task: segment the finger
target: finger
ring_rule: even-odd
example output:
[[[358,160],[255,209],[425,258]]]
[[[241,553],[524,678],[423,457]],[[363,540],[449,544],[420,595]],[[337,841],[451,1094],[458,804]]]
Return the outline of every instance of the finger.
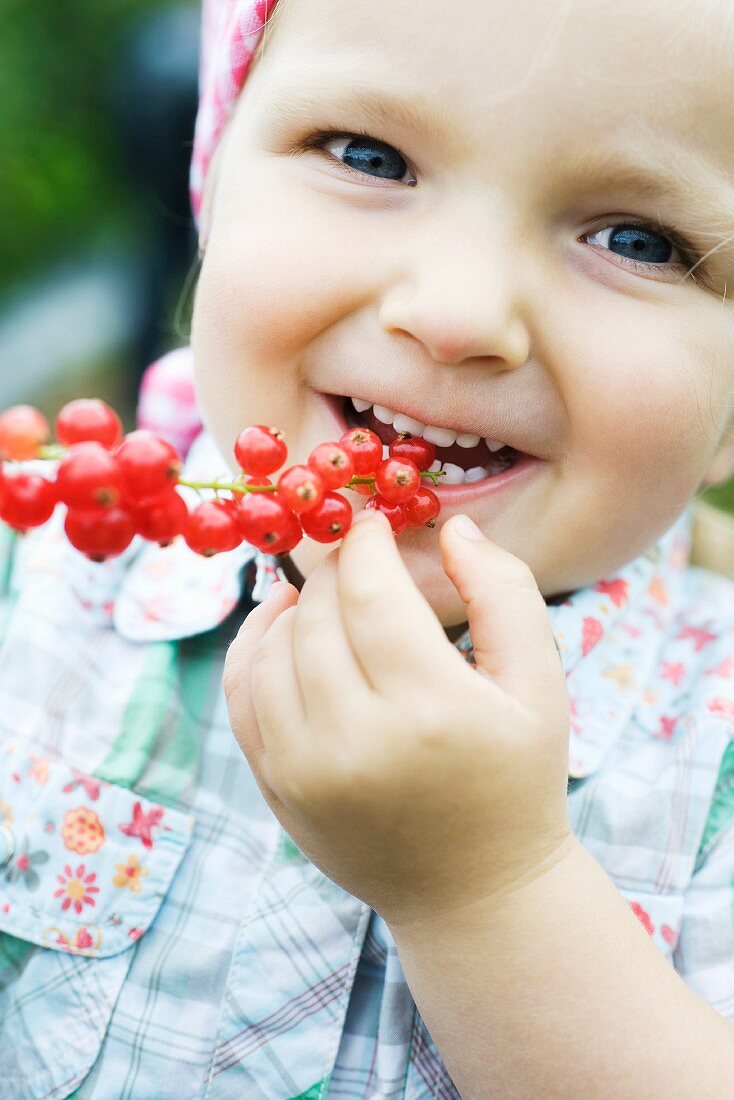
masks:
[[[414,582],[402,560],[395,538],[386,520],[377,513],[371,513],[353,524],[342,542],[338,562],[338,591],[345,629],[356,657],[370,685],[377,691],[397,698],[415,694],[417,685],[436,674],[452,661],[465,668],[465,662],[447,640],[440,622]]]
[[[479,537],[467,537],[461,534],[461,520],[469,517],[454,516],[443,525],[439,536],[443,567],[467,607],[467,618],[477,666],[515,697],[527,700],[531,691],[539,703],[550,701],[546,693],[561,686],[565,692],[565,681],[546,605],[528,565],[487,538],[469,521]]]
[[[272,589],[272,596],[251,610],[242,624],[226,655],[223,674],[223,683],[232,730],[256,777],[259,777],[259,761],[263,751],[263,746],[252,697],[251,682],[251,671],[254,653],[263,637],[281,613],[298,601],[298,591],[291,584],[280,583]]]
[[[253,708],[260,733],[266,759],[285,760],[301,748],[306,729],[306,714],[295,665],[293,642],[294,619],[297,613],[297,605],[293,604],[281,612],[261,638],[253,654],[250,676]]]
[[[294,625],[295,663],[309,724],[314,731],[320,730],[327,733],[351,727],[363,704],[367,703],[371,692],[345,632],[338,592],[338,550],[330,553],[306,581],[300,594]]]

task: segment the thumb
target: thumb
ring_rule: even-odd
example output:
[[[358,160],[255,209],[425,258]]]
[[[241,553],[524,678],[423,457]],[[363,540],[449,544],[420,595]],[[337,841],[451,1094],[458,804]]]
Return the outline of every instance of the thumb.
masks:
[[[467,619],[473,645],[476,664],[501,687],[519,700],[545,705],[551,702],[546,693],[561,686],[565,694],[565,679],[546,606],[531,570],[524,562],[488,539],[466,515],[456,515],[441,527],[440,540],[443,568],[467,607]]]

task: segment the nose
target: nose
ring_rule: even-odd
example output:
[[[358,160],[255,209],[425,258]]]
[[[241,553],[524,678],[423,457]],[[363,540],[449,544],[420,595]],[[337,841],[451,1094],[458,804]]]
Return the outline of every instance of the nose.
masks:
[[[463,233],[452,232],[441,244],[433,233],[428,239],[421,233],[421,247],[409,247],[410,259],[401,274],[383,296],[378,313],[380,324],[386,332],[406,334],[422,344],[435,361],[446,364],[458,364],[469,358],[491,358],[499,370],[513,370],[523,365],[530,355],[531,339],[524,314],[526,305],[521,292],[519,266],[512,266],[508,258],[518,253],[507,241],[489,241],[484,234],[480,243],[466,228]]]

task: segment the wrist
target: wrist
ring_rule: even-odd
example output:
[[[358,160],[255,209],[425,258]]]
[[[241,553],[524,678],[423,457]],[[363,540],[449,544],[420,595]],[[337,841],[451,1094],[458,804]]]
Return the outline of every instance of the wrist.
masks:
[[[432,938],[455,933],[458,928],[467,928],[477,921],[484,934],[494,924],[515,920],[525,913],[530,914],[538,911],[538,906],[552,905],[555,898],[567,896],[574,886],[588,872],[589,862],[596,863],[570,830],[537,861],[519,870],[515,868],[497,876],[491,889],[423,913],[409,912],[382,914],[396,941],[418,939],[430,942]]]

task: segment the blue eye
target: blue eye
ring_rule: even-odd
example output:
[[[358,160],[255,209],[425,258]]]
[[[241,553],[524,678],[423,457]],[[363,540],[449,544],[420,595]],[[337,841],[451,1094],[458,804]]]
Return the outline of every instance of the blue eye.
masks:
[[[686,260],[672,239],[644,225],[619,223],[585,235],[589,238],[601,238],[599,244],[626,261],[652,268],[667,265],[675,253],[673,265],[684,265]]]
[[[416,182],[403,156],[393,146],[364,134],[340,134],[331,132],[314,135],[308,142],[309,147],[326,153],[341,166],[353,172],[368,176],[402,182],[410,186],[415,186]],[[404,180],[407,173],[410,178]]]

